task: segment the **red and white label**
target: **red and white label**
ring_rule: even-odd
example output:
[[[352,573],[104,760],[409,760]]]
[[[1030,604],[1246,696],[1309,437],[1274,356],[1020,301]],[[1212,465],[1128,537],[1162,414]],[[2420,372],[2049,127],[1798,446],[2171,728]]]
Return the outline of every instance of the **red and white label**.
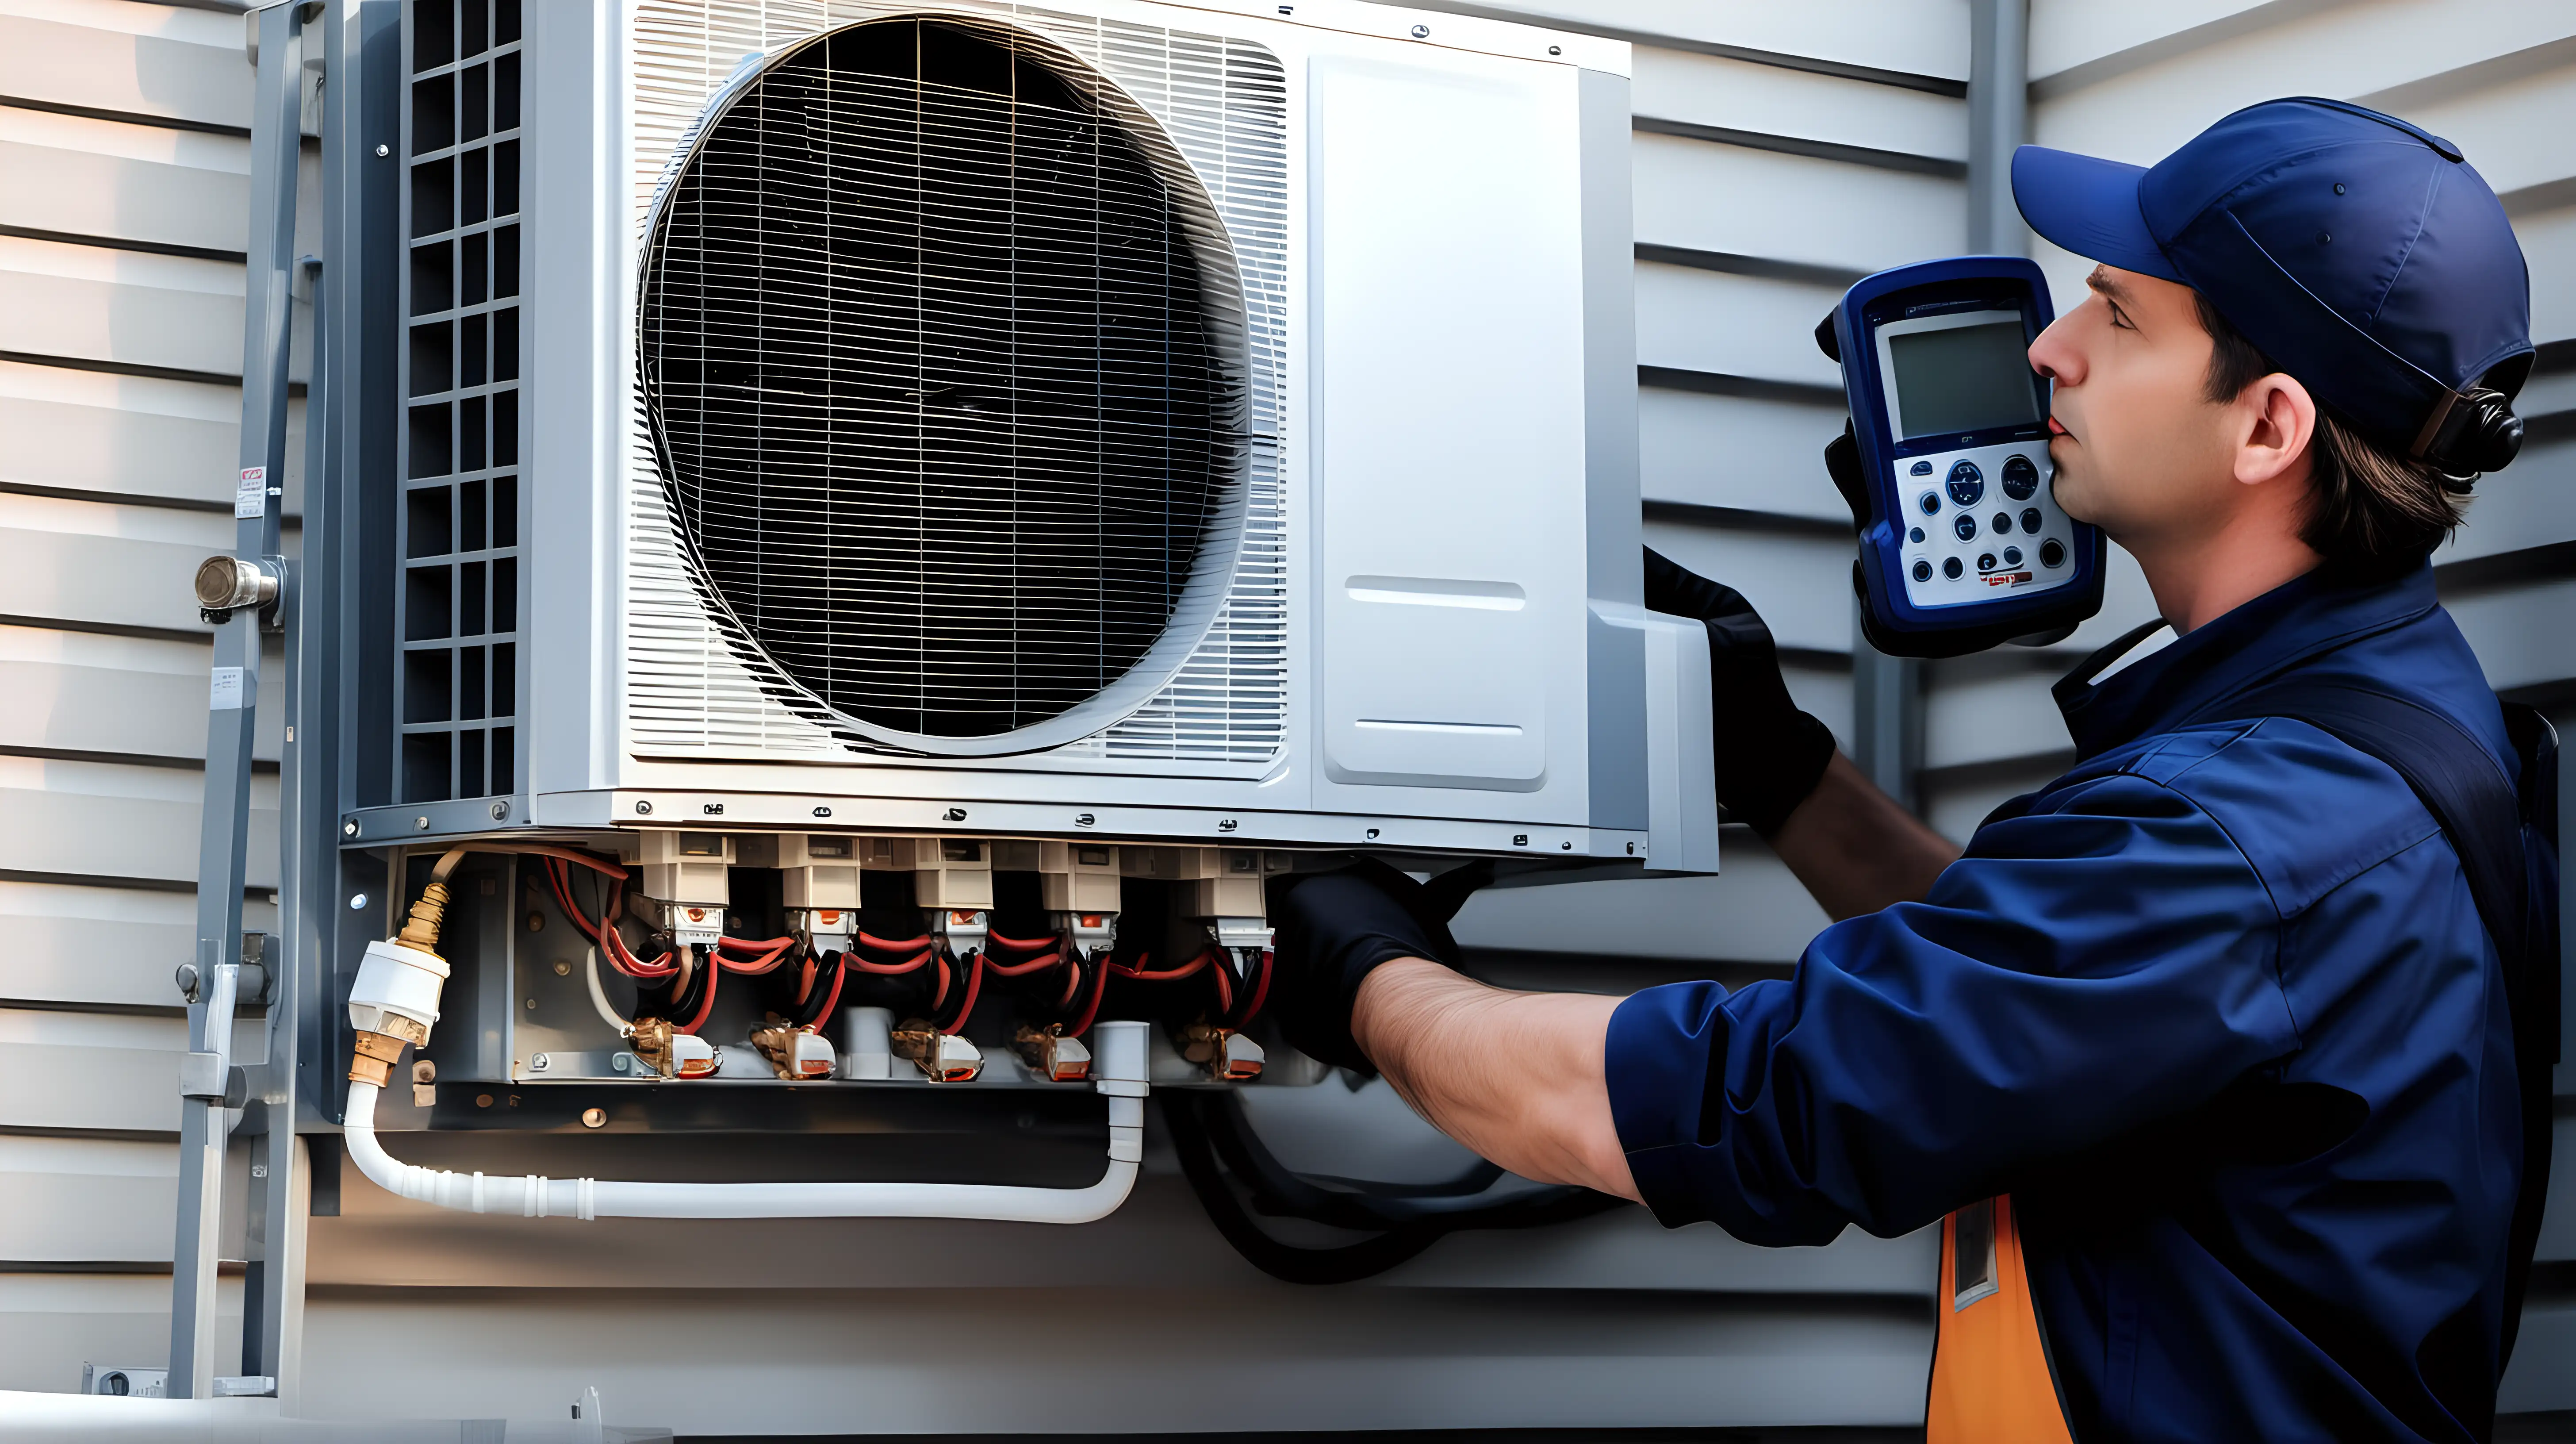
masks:
[[[1983,579],[1989,587],[2013,587],[2028,583],[2033,580],[2035,574],[2027,570],[2016,572],[1990,574]]]

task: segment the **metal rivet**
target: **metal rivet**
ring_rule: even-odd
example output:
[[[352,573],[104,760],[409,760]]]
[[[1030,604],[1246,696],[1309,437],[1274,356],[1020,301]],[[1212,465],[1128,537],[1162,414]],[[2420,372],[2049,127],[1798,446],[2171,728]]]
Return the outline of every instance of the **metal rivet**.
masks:
[[[557,960],[552,966],[553,972],[558,976],[568,976],[572,968],[568,961]],[[531,922],[542,924],[542,914],[530,914]]]
[[[1082,827],[1089,827],[1095,824],[1094,814],[1086,812],[1086,813],[1077,814],[1074,820],[1076,825]]]
[[[489,814],[495,821],[507,819],[510,812],[510,804],[506,801],[494,801],[489,808]]]
[[[420,815],[415,818],[415,830],[426,831],[430,826],[430,819],[425,815]]]
[[[525,1000],[525,1008],[532,1011],[537,1008],[538,1004],[536,998],[529,998]]]
[[[632,1055],[624,1052],[619,1052],[612,1057],[612,1067],[614,1071],[621,1073],[629,1072],[633,1065]]]
[[[584,1110],[580,1118],[585,1127],[596,1129],[603,1127],[607,1119],[605,1111],[598,1107],[591,1107]]]
[[[375,148],[375,154],[380,158],[388,156],[390,153],[389,145],[380,142]]]
[[[1238,824],[1236,819],[1226,818],[1219,821],[1216,829],[1222,833],[1230,833],[1236,831]]]
[[[1365,836],[1364,840],[1375,841],[1381,834],[1381,830],[1375,827],[1371,827],[1365,830]]]
[[[1565,850],[1569,851],[1573,849],[1573,843],[1569,840],[1561,842],[1561,850]]]
[[[1626,844],[1626,853],[1633,856],[1637,848],[1633,841]]]
[[[545,918],[543,913],[539,911],[531,911],[526,916],[525,924],[528,931],[532,933],[541,931],[545,924]]]
[[[1550,45],[1547,53],[1551,56],[1561,56],[1562,52],[1561,46],[1555,45]]]
[[[966,820],[968,815],[965,809],[958,807],[952,807],[943,812],[943,820],[951,823],[962,822]]]
[[[477,1094],[474,1102],[478,1108],[490,1108],[493,1103],[493,1096],[487,1093]]]
[[[828,819],[834,814],[829,806],[817,806],[812,809],[812,815],[817,818]]]
[[[1514,846],[1526,847],[1529,843],[1529,838],[1527,834],[1514,834],[1512,841]]]
[[[369,900],[368,895],[363,892],[352,894],[348,903],[349,908],[354,911],[362,911],[367,907]]]
[[[268,1167],[264,1164],[253,1164],[250,1169],[250,1175],[255,1179],[265,1179],[268,1175]]]
[[[2346,194],[2347,188],[2344,183],[2336,183],[2333,187],[2334,194],[2338,195],[2342,195]]]
[[[543,1053],[536,1053],[530,1057],[530,1070],[539,1072],[547,1071],[550,1066],[550,1055]]]
[[[1417,39],[1423,39],[1428,37],[1430,30],[1427,24],[1417,24],[1411,27],[1411,35]]]
[[[360,824],[355,818],[344,821],[343,829],[344,837],[355,838],[360,834]]]
[[[654,808],[649,800],[638,800],[635,805],[635,812],[639,815],[650,815]]]

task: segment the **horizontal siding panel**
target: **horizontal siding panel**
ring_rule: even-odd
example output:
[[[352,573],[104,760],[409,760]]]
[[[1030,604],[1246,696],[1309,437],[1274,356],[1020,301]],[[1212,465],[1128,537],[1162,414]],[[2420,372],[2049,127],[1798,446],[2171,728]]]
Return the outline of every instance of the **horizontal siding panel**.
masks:
[[[2046,99],[2032,110],[2033,139],[2040,144],[2142,164],[2152,164],[2221,116],[2246,105],[2284,95],[2358,96],[2372,94],[2576,35],[2576,9],[2557,0],[2487,0],[2474,4],[2417,0],[2413,3],[2276,7],[2280,22],[2225,36],[2224,42],[2195,46]]]
[[[204,249],[238,251],[246,231],[247,179],[245,175],[31,144],[0,138],[0,224],[64,233]],[[0,118],[23,113],[0,110]]]
[[[178,1059],[188,1046],[185,1020],[0,1009],[0,1127],[174,1133],[179,1122]]]
[[[0,1000],[23,1003],[78,1004],[120,1008],[180,1006],[172,970],[193,952],[195,899],[192,891],[158,891],[0,880]],[[278,912],[273,903],[250,901],[245,904],[244,926],[247,931],[276,932]]]
[[[1814,0],[1796,5],[1714,4],[1704,0],[1477,0],[1473,8],[1489,13],[1510,13],[1544,25],[1551,17],[1584,26],[1610,27],[1635,33],[1964,81],[1968,73],[1968,7],[1964,0]],[[1445,8],[1443,0],[1432,0],[1427,8]]]
[[[213,550],[231,550],[229,539],[214,546],[45,531],[0,525],[0,552],[13,563],[0,571],[0,614],[43,620],[186,631],[206,631],[188,589],[195,567]]]
[[[1840,300],[1838,291],[1797,282],[1719,273],[1672,265],[1640,263],[1635,267],[1638,317],[1638,357],[1640,364],[1798,383],[1841,390],[1841,371],[1811,342],[1814,325]]]
[[[196,667],[186,672],[139,671],[0,658],[0,695],[12,699],[0,713],[0,748],[99,753],[141,757],[203,759],[207,733],[208,651],[199,646]],[[255,755],[266,761],[278,760],[284,709],[271,705],[257,710]],[[273,688],[278,674],[264,668],[264,677]]]
[[[2434,557],[2436,565],[2536,548],[2576,539],[2576,437],[2528,444],[2509,468],[2481,479],[2468,506],[2466,523]]]
[[[2562,206],[2514,216],[2513,224],[2530,268],[2532,295],[2532,333],[2535,341],[2576,339],[2576,206]]]
[[[1983,676],[1940,684],[1926,690],[1924,767],[1937,769],[2052,756],[2071,752],[2072,742],[2050,689],[2059,674],[2055,669]]]
[[[2474,592],[2465,596],[2445,598],[2445,604],[2479,657],[2490,684],[2500,690],[2533,687],[2576,676],[2576,599],[2576,577]]]
[[[30,489],[230,510],[238,461],[239,389],[149,377],[131,377],[0,362],[0,434],[11,441],[0,453],[0,489]],[[301,397],[289,399],[286,456],[286,515],[302,511],[305,403]],[[219,403],[220,414],[208,417],[199,401]]]
[[[1729,827],[1722,841],[1722,871],[1717,876],[1611,880],[1480,891],[1456,918],[1452,931],[1463,947],[1710,963],[1729,962],[1785,965],[1794,962],[1829,919],[1784,864],[1744,828]]]
[[[2032,81],[2144,47],[2153,53],[2159,44],[2206,25],[2275,7],[2278,0],[2164,0],[2154,5],[2106,3],[2102,0],[2029,0],[2027,72]]]
[[[167,1263],[173,1252],[178,1165],[176,1146],[123,1140],[38,1137],[0,1137],[0,1259],[18,1263],[106,1261]]]
[[[1845,538],[1792,536],[1741,532],[1649,521],[1644,527],[1644,543],[1691,570],[1734,587],[1753,604],[1782,646],[1832,652],[1849,652],[1852,643],[1851,542]]]
[[[78,1386],[85,1363],[108,1367],[163,1367],[168,1359],[171,1280],[167,1274],[0,1273],[0,1388],[65,1394]],[[221,1373],[237,1372],[242,1280],[239,1276],[218,1277],[217,1369]]]
[[[53,20],[0,12],[0,94],[45,102],[247,129],[250,123],[251,77],[239,19],[141,6],[92,7],[73,1],[46,7]],[[159,33],[131,33],[123,28],[142,17],[105,13],[111,9],[151,16]]]
[[[1641,492],[1647,500],[1722,507],[1845,524],[1851,514],[1824,470],[1821,449],[1841,431],[1846,415],[1839,405],[1811,405],[1677,391],[1648,386],[1639,393]]]
[[[193,884],[196,877],[204,779],[198,770],[0,756],[0,812],[12,825],[0,831],[0,872],[53,876],[84,875]],[[246,885],[266,889],[278,887],[277,787],[275,774],[253,777]]]
[[[1957,254],[1965,247],[1966,194],[1963,182],[1667,135],[1637,134],[1632,141],[1636,241],[1866,272],[1934,256]],[[1804,332],[1781,341],[1784,348],[1804,342]]]
[[[114,366],[149,367],[238,378],[242,358],[243,271],[240,264],[0,236],[0,350]],[[298,304],[298,353],[309,355],[309,319]]]
[[[1641,116],[1958,161],[1967,159],[1967,109],[1962,99],[1710,55],[1640,46],[1633,52],[1632,109]]]
[[[2565,180],[2576,173],[2576,156],[2564,142],[2576,132],[2576,43],[2564,40],[2354,98],[2362,103],[2400,116],[2455,143],[2495,190],[2508,193]]]

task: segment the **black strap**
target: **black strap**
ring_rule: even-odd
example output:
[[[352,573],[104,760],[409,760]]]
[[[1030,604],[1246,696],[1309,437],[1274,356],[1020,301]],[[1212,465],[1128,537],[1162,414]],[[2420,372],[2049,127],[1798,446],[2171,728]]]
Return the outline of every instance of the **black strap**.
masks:
[[[2292,677],[2230,702],[2222,709],[2232,718],[2287,717],[2317,727],[2398,771],[2443,831],[2460,860],[2482,920],[2497,947],[2513,1023],[2522,1107],[2524,1152],[2522,1184],[2509,1234],[2505,1306],[2498,1364],[2499,1376],[2514,1346],[2547,1191],[2552,1139],[2552,1071],[2558,1055],[2560,965],[2555,891],[2556,737],[2546,720],[2530,708],[2507,705],[2508,729],[2522,769],[2520,795],[2489,751],[2452,719],[2407,698],[2348,683]]]

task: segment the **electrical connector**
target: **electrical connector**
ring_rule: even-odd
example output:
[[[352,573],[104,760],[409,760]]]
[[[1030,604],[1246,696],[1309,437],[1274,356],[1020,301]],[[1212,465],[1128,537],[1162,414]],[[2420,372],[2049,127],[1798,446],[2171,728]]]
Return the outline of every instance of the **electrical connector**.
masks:
[[[1261,1076],[1266,1060],[1266,1053],[1257,1043],[1240,1032],[1203,1021],[1191,1023],[1180,1030],[1177,1047],[1183,1059],[1200,1067],[1215,1081],[1242,1082]]]
[[[426,945],[380,940],[368,944],[350,991],[348,1011],[356,1036],[349,1078],[383,1087],[390,1085],[392,1069],[405,1045],[425,1046],[437,1020],[439,995],[450,970],[447,963],[427,948],[436,945],[439,916],[447,894],[444,887],[433,882],[403,932],[403,938],[423,937]]]
[[[637,1019],[629,1035],[629,1046],[634,1055],[665,1079],[690,1079],[714,1076],[722,1060],[710,1044],[695,1035],[678,1032],[670,1020],[661,1018]]]
[[[940,1032],[924,1019],[908,1019],[892,1031],[890,1041],[893,1053],[914,1063],[932,1083],[960,1083],[974,1080],[980,1073],[984,1062],[979,1049],[965,1038]]]
[[[1041,1079],[1056,1082],[1082,1082],[1088,1079],[1093,1061],[1089,1048],[1080,1039],[1064,1036],[1062,1023],[1052,1023],[1042,1027],[1023,1022],[1014,1032],[1013,1050],[1027,1067]]]
[[[831,1077],[838,1062],[830,1041],[811,1029],[794,1027],[773,1014],[768,1017],[769,1026],[754,1030],[749,1037],[752,1044],[771,1065],[779,1079],[793,1081]]]

